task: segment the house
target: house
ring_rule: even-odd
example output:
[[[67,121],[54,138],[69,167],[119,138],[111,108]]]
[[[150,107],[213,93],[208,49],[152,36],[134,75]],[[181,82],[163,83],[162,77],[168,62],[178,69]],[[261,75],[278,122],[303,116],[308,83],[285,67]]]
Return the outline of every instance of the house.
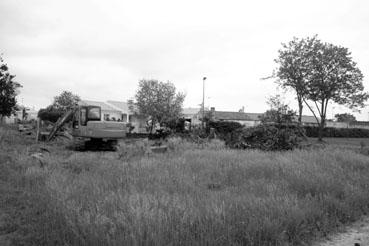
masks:
[[[190,122],[191,125],[200,125],[201,123],[201,117],[202,119],[201,112],[201,108],[193,108],[189,107],[191,108],[183,108],[182,112],[182,116],[186,121]]]
[[[134,113],[129,108],[129,106],[127,102],[117,101],[108,100],[107,103],[113,107],[121,111],[121,120],[125,122],[129,123],[134,127],[132,131],[132,132],[141,133],[146,133],[147,131],[147,118]]]
[[[302,126],[318,126],[317,120],[316,120],[314,116],[312,116],[302,115],[301,118],[301,122]],[[296,120],[297,122],[297,119]]]
[[[261,122],[261,117],[264,113],[250,113],[244,112],[222,111],[217,111],[212,107],[209,113],[210,113],[213,120],[218,121],[230,121],[237,122],[247,127],[251,127],[259,125]],[[312,116],[302,115],[301,119],[303,127],[304,126],[318,126],[318,124],[314,116]],[[297,117],[295,120],[297,121]]]
[[[18,110],[13,113],[8,117],[4,117],[3,119],[3,123],[9,124],[16,123],[20,121],[28,121],[37,120],[37,116],[38,112],[34,108],[32,109],[24,106],[20,106],[21,110]]]
[[[230,121],[237,122],[247,127],[251,127],[260,124],[260,116],[263,114],[257,113],[248,113],[242,112],[222,111],[216,111],[214,107],[212,107],[210,111],[209,111],[211,119],[215,121]]]

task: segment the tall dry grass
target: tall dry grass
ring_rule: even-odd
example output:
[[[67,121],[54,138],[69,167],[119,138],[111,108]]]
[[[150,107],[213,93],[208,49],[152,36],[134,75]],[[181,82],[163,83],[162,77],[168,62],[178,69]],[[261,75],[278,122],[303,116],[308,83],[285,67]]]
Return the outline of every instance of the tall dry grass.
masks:
[[[173,139],[169,144],[170,152],[166,154],[141,154],[143,147],[129,158],[122,158],[121,152],[116,153],[96,152],[77,152],[67,151],[62,147],[54,146],[50,155],[44,155],[45,166],[41,168],[37,161],[29,157],[30,147],[17,142],[18,156],[12,158],[15,176],[19,177],[18,185],[35,197],[43,198],[31,200],[36,204],[42,204],[44,219],[39,241],[45,244],[84,245],[303,245],[336,229],[339,225],[353,221],[368,211],[369,199],[369,157],[357,153],[327,147],[323,150],[299,150],[291,152],[271,153],[256,151],[242,151],[225,149],[220,141],[200,146],[201,149],[180,139]],[[8,161],[5,168],[13,168]]]

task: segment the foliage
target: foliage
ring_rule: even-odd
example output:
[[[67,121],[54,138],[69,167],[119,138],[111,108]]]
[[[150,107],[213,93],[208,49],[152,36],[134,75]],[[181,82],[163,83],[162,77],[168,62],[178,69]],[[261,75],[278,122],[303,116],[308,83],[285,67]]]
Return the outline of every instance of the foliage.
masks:
[[[209,121],[207,125],[211,128],[214,128],[216,134],[222,139],[226,139],[227,136],[236,130],[241,128],[243,127],[240,123],[231,121]]]
[[[11,75],[9,72],[9,69],[7,64],[3,63],[4,62],[1,56],[0,57],[0,116],[0,120],[5,116],[10,116],[17,108],[17,104],[16,97],[18,93],[18,90],[21,86],[18,82],[14,81],[15,75]]]
[[[302,99],[319,122],[319,130],[320,128],[319,140],[321,140],[323,129],[325,125],[328,102],[334,102],[341,105],[345,105],[351,108],[363,107],[365,101],[369,98],[369,94],[364,91],[364,87],[362,83],[363,76],[357,65],[352,59],[351,54],[347,48],[328,43],[324,43],[316,37],[298,40],[298,43],[306,43],[303,47],[304,53],[290,53],[291,59],[299,60],[303,62],[300,68],[302,69],[301,75],[304,79],[302,84],[304,89]],[[315,111],[308,101],[308,100],[313,102],[315,106]],[[298,69],[291,65],[290,70]]]
[[[40,109],[38,112],[38,116],[41,120],[45,121],[49,121],[55,123],[58,119],[64,115],[65,111],[61,108],[56,108],[51,105],[50,106],[44,109]]]
[[[343,128],[325,127],[323,131],[323,137],[347,138],[369,138],[369,130],[367,129],[353,128]],[[311,137],[318,137],[319,135],[319,127],[305,126],[304,128],[306,132],[306,136]]]
[[[229,139],[227,139],[227,145],[233,148],[244,149],[259,149],[268,151],[291,150],[299,146],[303,139],[304,134],[301,128],[297,125],[288,125],[266,124],[262,124],[257,126],[248,128],[243,128],[236,131],[232,133]]]
[[[301,119],[303,108],[303,98],[306,97],[307,83],[308,74],[310,70],[309,63],[309,58],[311,51],[311,47],[317,37],[301,39],[295,38],[287,44],[283,43],[282,45],[282,49],[279,50],[279,57],[274,61],[278,64],[278,68],[275,75],[278,79],[277,82],[282,88],[287,89],[292,89],[296,94],[299,110],[298,118],[298,122],[301,123]]]
[[[277,96],[273,96],[268,99],[267,103],[270,107],[270,109],[265,112],[260,118],[261,122],[264,123],[288,124],[291,123],[295,120],[296,114],[292,109],[290,109],[288,105],[283,102],[281,96],[279,95],[275,95]]]
[[[51,105],[44,109],[40,109],[38,113],[38,117],[42,120],[50,121],[51,122],[55,122],[61,117],[70,109],[75,108],[79,101],[80,101],[80,97],[68,91],[63,91],[59,96],[55,96],[52,105]]]
[[[52,107],[59,110],[60,109],[65,112],[70,109],[76,106],[80,100],[80,96],[76,95],[69,91],[64,91],[59,95],[54,97],[54,101],[52,105]]]
[[[337,120],[337,122],[352,122],[356,121],[356,117],[353,115],[349,113],[344,113],[340,114],[336,114],[335,117]]]
[[[139,81],[138,91],[136,93],[135,97],[136,101],[133,105],[137,107],[138,112],[137,113],[151,118],[151,131],[153,130],[153,126],[157,123],[162,124],[174,120],[178,119],[180,115],[182,110],[182,106],[185,96],[183,93],[177,92],[176,91],[175,85],[169,82],[164,83],[157,80],[146,80],[144,79]],[[131,100],[130,102],[130,109],[134,108]]]

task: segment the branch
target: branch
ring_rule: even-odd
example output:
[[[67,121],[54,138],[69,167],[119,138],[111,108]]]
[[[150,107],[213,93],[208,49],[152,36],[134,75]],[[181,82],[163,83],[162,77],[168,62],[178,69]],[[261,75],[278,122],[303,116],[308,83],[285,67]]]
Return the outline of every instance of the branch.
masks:
[[[320,116],[322,115],[316,101],[314,101],[316,107]]]
[[[303,100],[307,106],[313,114],[318,124],[320,124],[320,123],[315,113],[312,109],[310,105],[309,105],[305,99],[304,97]]]

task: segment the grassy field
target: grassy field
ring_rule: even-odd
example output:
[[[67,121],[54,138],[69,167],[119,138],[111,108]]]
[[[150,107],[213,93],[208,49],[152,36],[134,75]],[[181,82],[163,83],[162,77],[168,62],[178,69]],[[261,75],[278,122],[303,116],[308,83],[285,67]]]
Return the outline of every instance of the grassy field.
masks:
[[[141,142],[124,145],[118,152],[73,152],[57,142],[46,145],[33,143],[11,130],[0,128],[0,161],[1,207],[3,222],[0,226],[0,230],[14,245],[248,245],[306,245],[317,237],[325,236],[342,224],[353,222],[369,211],[369,157],[344,147],[326,145],[325,147],[277,153],[231,150],[227,149],[218,141],[200,146],[193,145],[178,139],[172,139],[169,143],[170,151],[165,154],[153,154],[147,151],[147,143]],[[39,156],[40,148],[49,149]]]

